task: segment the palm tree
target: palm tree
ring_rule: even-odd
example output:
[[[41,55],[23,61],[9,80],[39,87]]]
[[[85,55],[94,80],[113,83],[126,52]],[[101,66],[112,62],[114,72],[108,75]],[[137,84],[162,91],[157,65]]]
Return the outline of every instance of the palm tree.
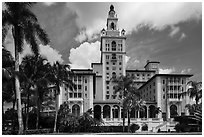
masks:
[[[32,51],[36,54],[38,54],[38,47],[37,40],[40,40],[45,45],[49,44],[49,40],[47,35],[43,29],[41,28],[35,15],[31,12],[30,8],[32,7],[34,3],[28,2],[7,2],[5,3],[4,4],[6,9],[3,11],[2,18],[2,27],[4,31],[3,32],[3,36],[6,36],[7,32],[7,27],[11,25],[13,40],[14,38],[15,54],[15,71],[19,71],[19,54],[21,51],[22,53],[24,40],[29,44],[30,44]],[[21,101],[20,86],[18,77],[16,75],[15,80],[15,87],[17,100],[18,108],[18,110],[19,132],[17,133],[22,134],[23,132],[23,123],[22,118]]]
[[[75,85],[70,78],[71,70],[70,72],[70,67],[69,65],[65,65],[61,64],[57,61],[52,67],[50,73],[50,77],[49,75],[51,83],[55,85],[56,89],[55,96],[55,117],[54,132],[56,132],[57,120],[58,111],[59,103],[58,105],[59,101],[60,87],[60,85],[65,84],[67,87],[68,88],[72,90],[74,89]]]
[[[2,51],[2,124],[4,125],[4,102],[11,102],[12,100],[13,104],[13,110],[15,106],[15,100],[14,83],[14,62],[12,56],[9,51],[7,51],[3,46]],[[12,121],[12,127],[13,125],[13,119]],[[4,128],[4,126],[2,127]]]
[[[154,111],[155,114],[157,115],[162,112],[160,107],[156,107]]]
[[[123,102],[126,109],[127,109],[128,125],[128,132],[130,132],[130,114],[131,110],[134,110],[132,109],[136,110],[136,112],[140,111],[144,111],[144,108],[143,108],[145,104],[145,102],[143,100],[139,99],[140,95],[139,91],[134,87],[132,87],[132,88],[129,92],[126,98],[124,98]]]
[[[194,98],[195,97],[196,104],[198,104],[199,100],[202,99],[202,82],[190,81],[186,84],[189,85],[187,92],[187,94],[190,94],[190,98]]]
[[[26,125],[26,129],[27,131],[28,117],[29,111],[29,107],[30,95],[33,94],[34,94],[36,103],[37,111],[36,129],[38,129],[39,121],[40,106],[41,106],[43,99],[43,95],[48,89],[48,81],[49,83],[48,77],[49,73],[50,65],[47,61],[48,60],[44,58],[39,55],[37,56],[32,55],[28,55],[24,57],[20,66],[20,76],[21,86],[24,92],[27,96],[27,106]]]
[[[137,89],[134,87],[134,83],[133,79],[129,76],[119,76],[121,77],[113,78],[112,81],[115,85],[114,87],[115,91],[115,93],[118,93],[118,91],[121,96],[122,94],[122,99],[123,115],[123,133],[125,130],[125,117],[127,110],[128,112],[128,116],[130,112],[128,111],[130,110],[132,105],[133,105],[135,101],[134,97],[139,97],[139,93]]]

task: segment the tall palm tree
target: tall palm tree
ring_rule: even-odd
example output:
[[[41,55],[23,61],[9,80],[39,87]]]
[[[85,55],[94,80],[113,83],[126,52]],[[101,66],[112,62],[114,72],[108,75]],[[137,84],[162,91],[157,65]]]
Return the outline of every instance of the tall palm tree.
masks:
[[[37,40],[41,41],[45,45],[49,44],[49,40],[47,35],[43,29],[41,28],[35,15],[31,12],[30,8],[32,7],[34,3],[28,2],[7,2],[3,4],[5,5],[5,9],[2,13],[2,20],[3,36],[6,36],[7,32],[7,26],[11,26],[13,39],[14,39],[15,53],[15,71],[19,71],[19,54],[21,51],[22,53],[24,40],[29,44],[30,44],[32,51],[36,54],[38,54],[38,47]],[[16,75],[15,82],[15,87],[17,99],[18,109],[18,110],[19,132],[17,133],[22,134],[23,132],[23,127],[22,114],[21,103],[20,86],[18,77]]]
[[[133,93],[136,95],[138,95],[138,93],[135,87],[134,88],[134,83],[133,79],[129,76],[119,76],[121,77],[113,78],[112,81],[115,85],[114,87],[115,91],[115,93],[118,93],[118,91],[121,96],[122,94],[122,99],[123,115],[123,133],[125,130],[125,116],[127,111],[129,111],[128,108],[128,104],[131,104],[131,102],[130,98],[133,98],[130,96],[134,94]],[[128,113],[129,115],[129,112]]]
[[[198,104],[199,100],[202,99],[202,82],[190,81],[186,84],[189,85],[188,89],[186,93],[189,94],[190,94],[190,98],[194,98],[195,97],[196,104]]]
[[[48,86],[48,81],[49,83],[48,77],[49,73],[50,65],[47,61],[48,60],[44,58],[39,55],[37,56],[32,55],[28,55],[24,57],[20,66],[20,76],[21,86],[25,94],[26,92],[27,96],[27,107],[26,124],[26,128],[27,130],[28,119],[30,95],[33,94],[34,94],[36,103],[37,111],[36,129],[38,129],[39,121],[40,106],[41,106],[43,99],[43,95],[46,90],[47,92]],[[33,93],[30,92],[33,91]]]
[[[51,83],[55,85],[56,89],[55,96],[55,119],[54,128],[54,132],[56,132],[57,120],[58,111],[59,103],[58,105],[59,101],[60,87],[60,85],[65,84],[67,87],[68,88],[72,90],[75,88],[75,84],[72,81],[70,77],[71,74],[70,67],[69,65],[60,64],[58,61],[52,66],[52,68],[50,72],[50,77],[49,75]]]
[[[123,103],[125,107],[126,111],[127,109],[128,124],[128,132],[130,132],[130,113],[132,109],[133,111],[133,109],[137,111],[144,111],[143,108],[143,107],[145,104],[145,102],[144,101],[140,99],[140,94],[136,87],[134,87],[134,86],[130,88],[128,93],[126,97],[124,98]]]
[[[13,109],[15,106],[15,100],[14,83],[14,61],[11,54],[10,53],[10,52],[5,49],[3,45],[2,52],[2,124],[4,125],[4,102],[13,102]],[[13,125],[13,120],[12,122],[12,127]],[[2,127],[4,128],[4,126]]]

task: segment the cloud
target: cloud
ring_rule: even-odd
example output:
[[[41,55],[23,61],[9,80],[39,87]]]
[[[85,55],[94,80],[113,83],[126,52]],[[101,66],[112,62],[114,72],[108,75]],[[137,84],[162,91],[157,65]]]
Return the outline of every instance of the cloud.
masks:
[[[50,6],[54,4],[56,2],[45,2],[43,3],[47,6]]]
[[[100,62],[101,56],[100,47],[100,43],[101,42],[97,41],[92,43],[86,42],[82,43],[79,47],[75,48],[73,48],[70,50],[70,54],[69,59],[71,63],[71,65],[70,63],[71,68],[79,68],[77,69],[83,68],[88,69],[86,68],[91,68],[91,63],[95,63]],[[125,62],[127,63],[130,58],[129,56],[125,56]]]
[[[39,47],[39,52],[40,54],[48,59],[48,63],[49,62],[52,64],[57,61],[59,61],[61,64],[63,61],[62,56],[58,51],[54,49],[49,45],[44,46],[40,44]],[[4,44],[6,49],[10,51],[13,57],[15,58],[14,53],[14,43],[11,35],[11,31],[10,30],[5,40]],[[20,59],[19,61],[21,62],[23,57],[27,55],[31,55],[33,54],[29,45],[25,42],[24,41],[24,45],[22,53],[20,55]]]
[[[175,72],[175,68],[159,68],[159,74],[170,74],[174,72]]]
[[[183,69],[181,72],[181,74],[186,74],[190,73],[192,69],[190,68],[186,69]]]
[[[192,20],[197,20],[195,21],[201,20],[202,10],[202,4],[198,2],[189,2],[169,3],[165,2],[161,3],[146,3],[148,2],[142,3],[138,3],[134,2],[132,3],[112,3],[114,6],[119,19],[118,25],[120,29],[124,28],[129,33],[136,29],[137,25],[143,24],[147,25],[156,30],[162,30],[169,26],[173,26],[177,24],[182,22],[186,22]],[[100,33],[100,30],[105,27],[106,23],[107,14],[109,10],[110,3],[94,3],[89,4],[83,3],[72,3],[67,5],[78,14],[78,20],[77,18],[78,25],[83,33],[79,33],[76,37],[83,37],[78,35],[83,35],[89,38],[96,33]],[[174,32],[173,30],[171,35],[175,35],[178,30],[179,32],[179,28],[175,27]],[[77,38],[76,38],[76,40],[82,40]],[[82,28],[87,28],[83,30]]]
[[[61,63],[63,63],[62,55],[60,54],[59,53],[57,50],[53,49],[50,45],[46,45],[46,46],[40,44],[39,47],[39,51],[40,55],[41,55],[46,58],[51,65],[57,61]],[[26,44],[24,47],[24,49],[22,53],[20,55],[20,62],[21,62],[23,57],[25,57],[25,56],[30,54],[31,55],[33,54],[31,50],[29,45]]]
[[[85,42],[80,45],[80,46],[76,48],[72,48],[70,51],[70,54],[69,59],[71,63],[71,65],[70,63],[71,68],[91,68],[91,63],[95,62],[99,62],[100,60],[100,43],[101,42],[97,41],[93,43],[91,43]]]
[[[180,28],[178,27],[172,26],[172,30],[169,35],[171,37],[175,36],[180,30]]]
[[[185,33],[182,33],[179,39],[179,41],[181,41],[187,37]]]
[[[93,21],[95,22],[89,23],[91,24],[85,27],[86,26],[82,26],[86,28],[82,28],[80,32],[75,38],[75,40],[81,43],[86,40],[90,41],[98,38],[97,34],[101,31],[104,25],[105,23],[106,25],[105,21],[99,19],[97,20]],[[78,20],[76,21],[80,22],[82,21]]]

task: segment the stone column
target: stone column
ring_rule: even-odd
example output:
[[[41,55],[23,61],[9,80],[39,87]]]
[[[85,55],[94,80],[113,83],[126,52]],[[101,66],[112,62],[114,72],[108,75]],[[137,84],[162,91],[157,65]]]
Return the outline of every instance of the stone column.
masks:
[[[113,118],[112,109],[112,105],[110,108],[110,118]]]
[[[149,107],[147,107],[147,118],[149,118]]]
[[[103,106],[101,106],[101,119],[103,119]]]

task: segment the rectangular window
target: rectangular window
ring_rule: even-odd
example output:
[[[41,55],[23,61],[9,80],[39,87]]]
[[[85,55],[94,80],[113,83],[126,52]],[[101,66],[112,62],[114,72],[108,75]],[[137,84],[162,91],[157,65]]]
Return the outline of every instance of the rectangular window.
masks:
[[[69,97],[72,98],[73,98],[73,93],[69,93]]]
[[[121,66],[119,69],[120,70],[122,70]]]
[[[107,91],[106,94],[109,94],[109,91]]]
[[[78,93],[78,98],[81,98],[82,97],[82,93]]]
[[[163,99],[165,99],[165,93],[163,96]]]
[[[106,70],[109,70],[109,67],[106,67]]]
[[[77,93],[74,93],[74,98],[77,98]]]
[[[78,85],[78,89],[81,89],[82,86],[80,85]]]
[[[109,55],[106,55],[106,59],[109,59]]]
[[[75,75],[74,80],[75,81],[77,81],[77,77]]]
[[[106,62],[107,66],[109,63],[110,62]]]
[[[87,79],[85,77],[85,83],[87,83]]]
[[[107,89],[109,89],[109,86],[107,86]]]
[[[109,51],[109,44],[106,44],[106,51]]]
[[[78,78],[78,81],[81,81],[82,79],[82,77],[80,75]]]
[[[113,65],[115,65],[115,62],[113,62]]]
[[[163,84],[165,84],[165,80],[163,80]]]
[[[122,65],[122,62],[119,62],[119,65]]]
[[[87,86],[85,86],[85,91],[87,91]]]
[[[119,60],[122,60],[122,55],[119,55]]]

